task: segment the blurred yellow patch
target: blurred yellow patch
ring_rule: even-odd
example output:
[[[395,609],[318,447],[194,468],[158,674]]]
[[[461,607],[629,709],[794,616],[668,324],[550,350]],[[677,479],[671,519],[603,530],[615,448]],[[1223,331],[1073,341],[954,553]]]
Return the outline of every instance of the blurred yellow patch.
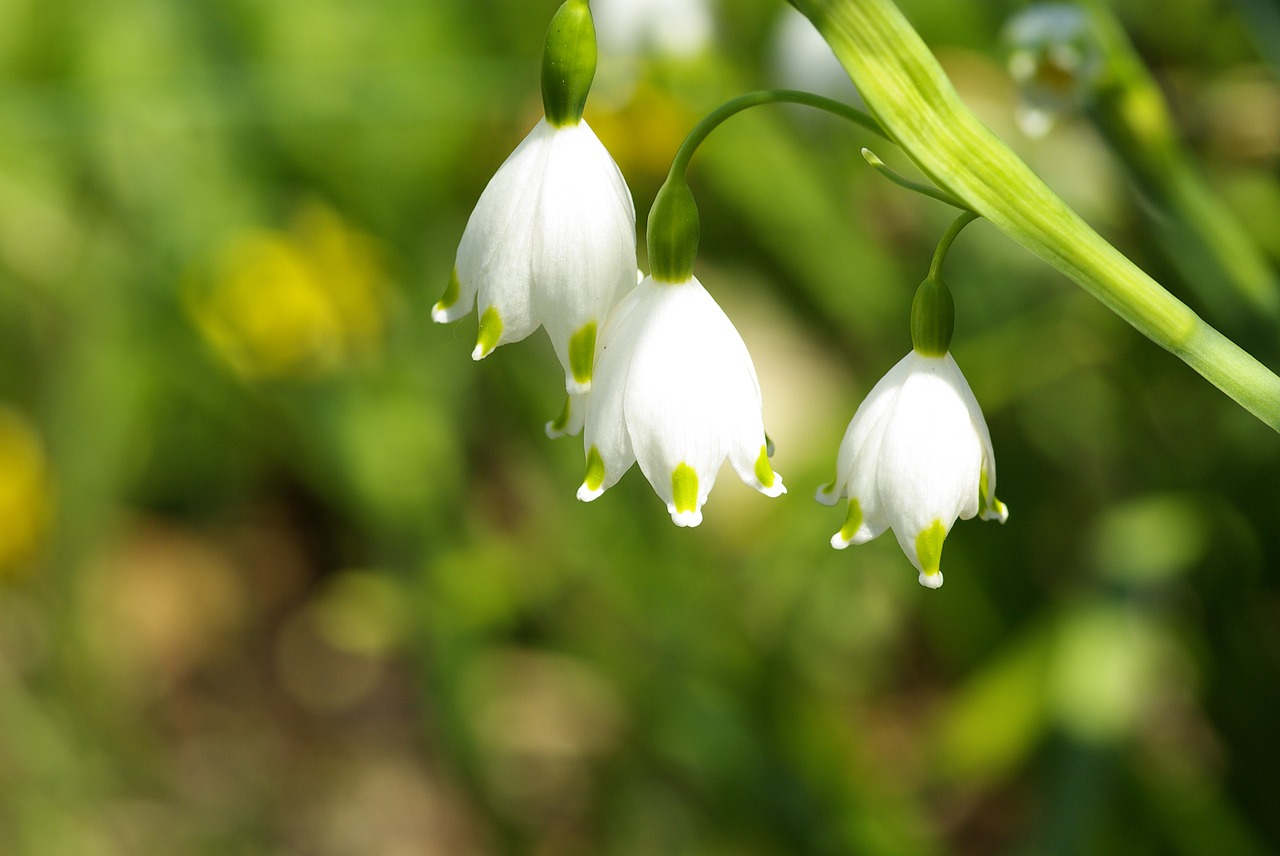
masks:
[[[192,297],[189,311],[205,340],[237,373],[250,378],[309,377],[327,374],[379,349],[384,336],[387,298],[386,277],[373,239],[347,226],[335,211],[317,202],[302,206],[288,232],[256,230],[240,234],[225,247],[216,262],[212,284]]]
[[[0,406],[0,579],[17,574],[31,558],[39,546],[48,527],[52,503],[48,469],[42,443],[32,427],[19,414]]]
[[[633,182],[637,180],[660,181],[667,173],[672,159],[683,140],[699,118],[665,92],[647,83],[640,83],[635,89],[626,103],[613,109],[588,108],[586,118],[595,133],[611,154],[625,176]]]

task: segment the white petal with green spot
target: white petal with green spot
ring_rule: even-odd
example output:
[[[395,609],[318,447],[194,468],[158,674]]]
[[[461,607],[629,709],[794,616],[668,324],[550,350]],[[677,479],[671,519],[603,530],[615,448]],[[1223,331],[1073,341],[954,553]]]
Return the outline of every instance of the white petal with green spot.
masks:
[[[1004,520],[1008,509],[994,497],[995,468],[989,433],[975,398],[950,354],[932,358],[913,351],[892,368],[873,388],[852,418],[838,453],[836,481],[819,491],[818,499],[829,504],[841,496],[850,498],[849,516],[831,541],[837,547],[865,543],[891,527],[904,553],[920,572],[920,582],[931,589],[941,586],[941,545],[954,520],[972,518],[982,510],[984,518]]]
[[[602,329],[584,431],[586,448],[597,448],[606,464],[605,490],[633,462],[637,462],[679,526],[696,526],[722,464],[728,460],[745,483],[772,497],[786,491],[768,460],[758,380],[746,348],[732,323],[696,279],[674,285],[645,279],[616,308]]]

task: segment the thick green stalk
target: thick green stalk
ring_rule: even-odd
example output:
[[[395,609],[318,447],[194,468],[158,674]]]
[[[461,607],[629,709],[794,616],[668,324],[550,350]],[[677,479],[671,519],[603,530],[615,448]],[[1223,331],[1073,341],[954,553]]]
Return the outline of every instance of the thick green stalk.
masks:
[[[790,0],[817,26],[853,79],[872,114],[931,180],[1075,281],[1146,336],[1177,355],[1273,429],[1280,432],[1280,378],[1220,334],[1102,238],[1075,213],[963,104],[935,58],[891,0]]]

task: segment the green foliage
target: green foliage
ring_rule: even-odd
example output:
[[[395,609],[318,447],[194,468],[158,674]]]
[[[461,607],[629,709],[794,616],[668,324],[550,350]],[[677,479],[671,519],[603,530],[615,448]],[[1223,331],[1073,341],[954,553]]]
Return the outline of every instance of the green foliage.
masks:
[[[540,114],[539,55],[554,2],[475,0],[97,2],[0,1],[0,604],[0,851],[6,856],[165,854],[775,854],[1268,853],[1280,848],[1276,615],[1280,594],[1280,448],[1272,432],[988,226],[967,229],[947,259],[957,321],[952,348],[985,408],[1012,517],[1005,527],[958,526],[947,539],[947,586],[928,592],[890,537],[838,553],[827,545],[840,513],[812,503],[859,398],[908,346],[911,294],[954,211],[888,184],[856,155],[870,136],[835,120],[761,111],[725,128],[701,150],[689,177],[703,222],[697,274],[737,323],[754,355],[788,496],[766,501],[724,474],[697,530],[678,530],[637,472],[590,505],[574,499],[585,457],[579,439],[545,440],[542,424],[563,400],[563,375],[543,334],[472,363],[476,318],[438,328],[428,314],[485,181]],[[1224,190],[1242,223],[1270,222],[1280,151],[1277,129],[1220,103],[1280,104],[1237,20],[1199,0],[1177,0],[1160,24],[1127,19],[1158,80],[1176,78],[1192,155]],[[701,55],[623,61],[604,52],[586,117],[618,158],[644,212],[687,128],[724,100],[773,79],[768,41],[780,2],[721,2],[720,42]],[[982,117],[1116,244],[1199,308],[1096,138],[1068,120],[1042,142],[1019,138],[997,44],[1001,18],[1015,3],[902,3]],[[1247,349],[1269,346],[1274,330],[1222,324]]]

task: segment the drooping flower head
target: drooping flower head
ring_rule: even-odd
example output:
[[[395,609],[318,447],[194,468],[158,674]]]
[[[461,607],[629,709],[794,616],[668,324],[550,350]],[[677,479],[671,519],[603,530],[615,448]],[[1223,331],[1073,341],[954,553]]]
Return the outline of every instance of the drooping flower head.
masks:
[[[830,541],[838,549],[867,542],[891,527],[902,549],[919,572],[919,583],[932,589],[942,585],[941,556],[944,540],[957,519],[1007,519],[1007,507],[995,497],[996,471],[990,436],[981,409],[957,364],[947,350],[954,317],[945,283],[930,279],[923,284],[912,308],[913,349],[876,384],[856,411],[839,448],[836,480],[818,491],[817,500],[832,506],[841,496],[849,499],[845,523]]]
[[[651,273],[612,311],[600,338],[595,385],[587,402],[584,436],[588,472],[577,496],[587,502],[600,496],[636,462],[679,526],[695,526],[702,522],[702,507],[726,459],[746,484],[771,497],[786,492],[781,478],[772,470],[763,422],[761,394],[756,372],[744,342],[727,316],[692,274],[699,230],[696,206],[685,182],[669,178],[654,203],[648,226]]]
[[[546,327],[565,373],[569,393],[583,393],[591,388],[593,356],[599,327],[614,302],[635,282],[635,212],[630,192],[616,164],[581,116],[595,67],[594,29],[586,0],[568,0],[555,15],[548,33],[543,72],[544,116],[502,165],[481,196],[463,234],[450,286],[432,311],[434,321],[448,323],[477,308],[481,320],[473,358],[482,359],[500,345],[524,339],[540,326]]]
[[[627,295],[614,311],[602,335],[594,387],[587,403],[584,437],[588,471],[577,496],[586,502],[599,497],[636,462],[679,526],[696,526],[702,521],[702,507],[726,458],[746,484],[771,497],[786,492],[781,479],[771,468],[763,423],[761,394],[754,366],[738,331],[695,277],[676,284],[648,278]]]

